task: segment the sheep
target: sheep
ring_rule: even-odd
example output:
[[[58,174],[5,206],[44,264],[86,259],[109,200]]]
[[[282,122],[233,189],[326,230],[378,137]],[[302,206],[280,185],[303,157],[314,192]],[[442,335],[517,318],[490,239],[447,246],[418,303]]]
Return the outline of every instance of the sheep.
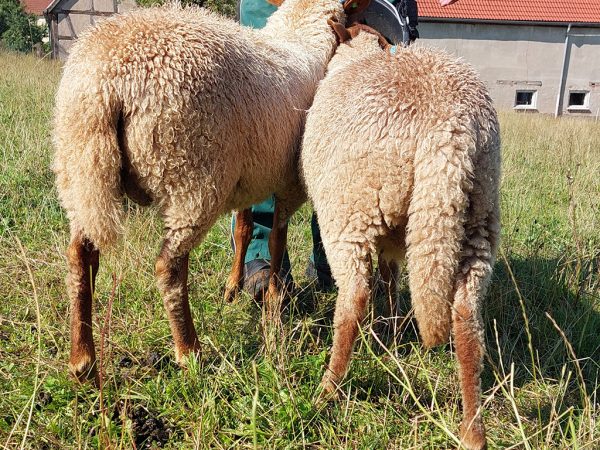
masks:
[[[382,276],[392,283],[400,260],[406,256],[412,302],[421,338],[426,347],[447,343],[452,328],[458,363],[463,402],[463,418],[460,435],[462,443],[468,450],[486,447],[485,431],[481,416],[480,381],[484,351],[484,332],[481,315],[481,302],[491,275],[499,240],[500,137],[497,116],[487,91],[474,69],[441,51],[423,48],[393,49],[384,53],[380,47],[388,48],[383,38],[360,26],[351,27],[349,32],[337,25],[341,43],[329,64],[327,76],[320,84],[307,117],[301,152],[302,177],[318,218],[326,254],[339,290],[335,308],[333,345],[329,363],[322,380],[323,392],[334,394],[347,370],[353,346],[371,291],[372,255],[378,255]]]
[[[279,220],[285,222],[289,212],[305,199],[298,179],[297,160],[305,112],[338,42],[328,23],[345,21],[343,6],[336,0],[286,0],[261,30],[253,30],[202,9],[174,7],[144,9],[102,21],[74,44],[57,92],[53,136],[55,151],[53,166],[59,199],[70,221],[70,243],[67,251],[68,271],[66,281],[71,307],[71,346],[69,370],[78,381],[97,380],[92,326],[92,299],[100,252],[110,248],[119,235],[123,213],[121,203],[124,194],[142,205],[155,204],[164,222],[165,235],[156,264],[156,275],[173,336],[177,363],[184,364],[186,355],[200,350],[188,302],[187,279],[189,254],[222,213],[245,208],[274,192],[279,203]]]

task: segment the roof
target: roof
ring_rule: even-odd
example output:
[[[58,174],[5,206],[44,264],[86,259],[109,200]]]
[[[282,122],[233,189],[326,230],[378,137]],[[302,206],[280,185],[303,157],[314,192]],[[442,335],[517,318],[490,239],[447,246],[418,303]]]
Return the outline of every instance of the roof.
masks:
[[[43,15],[43,13],[47,6],[50,4],[51,0],[20,0],[26,12],[32,14],[39,16]]]
[[[442,8],[439,4],[439,0],[418,0],[419,16],[424,18],[504,21],[582,23],[600,23],[600,0],[460,0],[456,3]]]
[[[44,14],[50,14],[61,1],[62,0],[50,0],[44,12]]]

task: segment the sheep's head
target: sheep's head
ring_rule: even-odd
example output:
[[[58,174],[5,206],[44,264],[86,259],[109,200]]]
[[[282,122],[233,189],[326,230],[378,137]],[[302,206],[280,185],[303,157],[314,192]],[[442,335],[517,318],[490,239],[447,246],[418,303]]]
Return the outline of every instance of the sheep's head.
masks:
[[[324,14],[327,18],[335,22],[343,23],[347,23],[367,8],[372,0],[267,0],[267,2],[281,9],[288,10],[284,15],[296,25],[294,28],[299,28],[307,23],[314,23],[320,14]]]
[[[387,52],[392,47],[384,36],[374,29],[364,24],[356,23],[346,28],[342,24],[331,21],[329,23],[333,29],[340,44],[344,43],[353,47],[361,47],[365,46],[372,47],[376,45]]]
[[[372,28],[362,24],[354,24],[347,28],[338,23],[331,22],[329,23],[336,35],[339,45],[328,67],[328,71],[331,72],[360,59],[369,54],[379,53],[383,50],[390,53],[393,46],[391,46],[383,35]]]
[[[372,0],[266,0],[279,7],[269,18],[265,27],[262,32],[281,38],[294,40],[299,39],[304,46],[313,54],[325,55],[328,62],[337,46],[327,23],[345,24],[347,15],[354,15],[366,9]]]

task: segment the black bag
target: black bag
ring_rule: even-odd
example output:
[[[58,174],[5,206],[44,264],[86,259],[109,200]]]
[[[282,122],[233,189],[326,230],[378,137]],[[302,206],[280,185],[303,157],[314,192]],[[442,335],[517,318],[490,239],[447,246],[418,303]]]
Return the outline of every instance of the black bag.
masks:
[[[371,27],[379,32],[392,44],[396,45],[400,44],[406,46],[418,38],[417,23],[418,25],[418,9],[416,0],[396,0],[392,3],[387,0],[373,0],[366,10],[352,18],[353,20]]]

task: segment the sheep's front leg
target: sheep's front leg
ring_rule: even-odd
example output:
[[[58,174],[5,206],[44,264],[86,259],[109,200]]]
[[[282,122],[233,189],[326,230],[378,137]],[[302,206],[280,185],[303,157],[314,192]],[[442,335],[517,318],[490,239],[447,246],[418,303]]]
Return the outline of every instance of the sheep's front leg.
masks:
[[[374,311],[376,320],[373,325],[373,329],[378,335],[383,336],[389,330],[395,333],[397,320],[397,283],[399,272],[399,266],[396,260],[392,259],[387,259],[383,253],[380,253],[378,259],[378,266],[385,296],[382,304],[375,305]]]
[[[234,259],[231,272],[227,281],[225,289],[224,299],[229,302],[233,301],[241,289],[243,284],[244,276],[244,262],[247,250],[252,238],[253,220],[251,208],[236,212],[235,222],[235,226],[233,234],[234,246]]]
[[[399,278],[399,273],[400,261],[405,260],[405,231],[407,220],[403,218],[399,223],[396,228],[392,230],[385,236],[381,238],[378,243],[378,247],[380,250],[378,257],[378,265],[384,290],[386,297],[383,306],[380,310],[382,317],[385,321],[377,321],[375,329],[379,334],[385,329],[387,325],[392,325],[394,332],[396,331],[397,307],[398,299],[397,286]]]
[[[74,233],[73,237],[67,251],[68,266],[69,270],[66,280],[67,288],[71,306],[70,331],[71,335],[71,348],[69,364],[69,372],[79,381],[94,380],[98,385],[95,350],[92,329],[92,298],[95,285],[95,281],[99,266],[99,251],[95,249],[93,244],[79,233]]]
[[[186,242],[190,240],[194,230],[190,228],[175,231],[164,240],[161,251],[157,259],[155,268],[159,289],[162,295],[175,345],[176,361],[180,364],[185,365],[184,357],[192,352],[198,352],[200,348],[198,339],[192,319],[188,298],[188,289],[187,284],[188,274],[189,252]]]

